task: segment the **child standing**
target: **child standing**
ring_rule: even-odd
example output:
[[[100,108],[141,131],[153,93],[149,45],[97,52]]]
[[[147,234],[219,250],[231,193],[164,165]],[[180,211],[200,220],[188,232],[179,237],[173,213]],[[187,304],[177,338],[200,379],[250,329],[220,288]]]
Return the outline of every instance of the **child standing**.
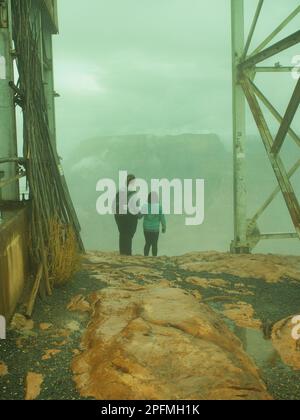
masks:
[[[149,256],[150,251],[152,247],[152,254],[155,258],[158,254],[158,243],[160,231],[160,225],[162,225],[162,232],[166,234],[166,220],[164,215],[162,211],[162,207],[159,203],[158,194],[151,192],[148,197],[148,203],[143,206],[142,211],[141,218],[144,217],[144,221],[143,225],[145,238],[144,256]]]

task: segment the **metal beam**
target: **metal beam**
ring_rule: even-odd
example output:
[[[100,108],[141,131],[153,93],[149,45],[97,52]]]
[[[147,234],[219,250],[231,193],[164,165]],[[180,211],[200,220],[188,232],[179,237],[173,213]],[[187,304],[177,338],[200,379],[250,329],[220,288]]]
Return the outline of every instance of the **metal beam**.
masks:
[[[249,105],[267,152],[270,161],[277,179],[292,220],[299,238],[300,238],[300,210],[299,203],[291,183],[286,172],[280,156],[275,157],[271,151],[273,140],[271,133],[261,110],[257,99],[254,92],[251,87],[250,79],[244,78],[241,82]]]
[[[281,124],[279,130],[272,147],[271,152],[277,155],[281,149],[292,122],[298,109],[300,102],[300,77],[299,79],[289,104],[286,111],[285,115]]]
[[[11,0],[5,0],[0,2],[0,157],[17,157],[17,146],[16,123],[14,101],[14,95],[8,83],[14,79],[12,48],[12,39],[11,32],[12,28],[11,21]],[[13,182],[3,189],[1,197],[4,200],[19,200],[19,189],[18,182]],[[2,169],[2,178],[5,180],[13,178],[17,172],[17,164],[11,162],[3,165]]]
[[[280,186],[278,185],[273,191],[267,199],[255,214],[250,221],[248,227],[248,229],[255,225],[255,224],[261,216],[273,201],[276,197],[280,191]],[[292,177],[300,167],[300,158],[293,166],[290,170],[287,175],[290,180]]]
[[[261,239],[275,239],[300,238],[300,206],[290,179],[300,167],[300,158],[287,173],[279,153],[287,133],[292,138],[296,145],[300,146],[300,138],[290,126],[294,118],[300,101],[298,87],[298,83],[284,117],[282,116],[255,84],[253,81],[257,73],[285,73],[293,71],[293,67],[289,65],[282,66],[279,62],[273,66],[268,63],[259,65],[259,64],[289,48],[300,43],[300,30],[269,46],[271,42],[288,24],[300,11],[300,5],[293,11],[249,56],[249,51],[254,35],[264,2],[258,1],[248,37],[241,56],[235,45],[241,45],[244,40],[244,0],[232,0],[232,24],[233,40],[233,96],[234,110],[233,114],[234,124],[234,166],[235,182],[234,186],[235,232],[235,239],[231,248],[234,253],[242,250],[245,243],[251,251]],[[242,143],[242,148],[239,148],[239,136],[245,137],[245,122],[244,105],[241,97],[237,96],[239,88],[243,88],[243,95],[247,100],[266,150],[268,158],[271,164],[278,182],[277,186],[256,213],[251,220],[247,220],[246,204],[243,203],[246,198],[245,174],[244,170],[245,156],[245,139]],[[257,222],[259,218],[273,201],[280,191],[281,191],[297,233],[266,233],[260,234]],[[260,105],[265,106],[280,124],[280,129],[274,141]],[[246,239],[239,243],[238,231],[244,232],[244,220],[246,220]],[[237,130],[241,126],[243,130]]]
[[[252,23],[248,37],[243,54],[243,58],[245,58],[247,56],[252,40],[256,27],[264,2],[264,0],[259,0],[259,1],[254,18]]]
[[[265,234],[261,234],[260,237],[261,240],[286,239],[298,239],[298,235],[295,233],[269,233]]]
[[[255,72],[260,73],[258,72],[269,73],[276,73],[285,72],[289,72],[289,73],[293,71],[294,67],[288,66],[256,66],[255,68]]]
[[[43,65],[43,74],[44,86],[48,117],[50,134],[51,134],[51,140],[54,148],[56,149],[56,128],[55,105],[55,94],[54,83],[53,60],[53,54],[52,35],[47,27],[44,24],[41,29],[42,35],[42,47],[43,63],[47,62],[47,66]]]
[[[232,57],[233,79],[233,142],[234,164],[234,240],[231,247],[232,252],[237,253],[248,252],[249,249],[247,241],[247,194],[245,176],[245,157],[246,129],[246,103],[243,90],[240,84],[238,66],[242,58],[244,51],[244,2],[239,0],[231,0],[232,22]]]
[[[256,66],[259,63],[297,44],[300,42],[300,30],[280,41],[274,44],[268,48],[250,57],[246,60],[240,64],[240,70],[242,70]]]
[[[276,36],[299,14],[300,10],[300,6],[297,6],[295,10],[275,29],[253,52],[251,56],[257,54],[265,48],[275,37]]]
[[[254,83],[253,81],[250,81],[252,88],[257,96],[281,125],[281,122],[282,124],[283,118],[280,114],[266,97]],[[300,139],[299,137],[291,127],[288,129],[288,133],[290,136],[294,141],[296,145],[300,147]]]
[[[49,26],[51,29],[52,34],[57,34],[59,30],[58,25],[58,21],[57,4],[57,0],[42,0],[42,3],[47,16],[48,20],[50,24]]]

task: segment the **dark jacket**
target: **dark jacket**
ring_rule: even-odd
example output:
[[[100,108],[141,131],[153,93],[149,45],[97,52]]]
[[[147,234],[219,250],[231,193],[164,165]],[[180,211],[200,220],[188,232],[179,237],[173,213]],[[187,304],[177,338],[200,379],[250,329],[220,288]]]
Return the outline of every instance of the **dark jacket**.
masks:
[[[124,192],[120,191],[119,191],[116,196],[116,212],[115,219],[120,233],[127,233],[133,236],[136,233],[138,221],[138,215],[135,215],[131,214],[128,210],[127,214],[120,214],[120,203],[121,205],[122,206],[128,206],[129,201],[131,197],[136,193],[128,191],[127,194],[127,199],[126,201]]]

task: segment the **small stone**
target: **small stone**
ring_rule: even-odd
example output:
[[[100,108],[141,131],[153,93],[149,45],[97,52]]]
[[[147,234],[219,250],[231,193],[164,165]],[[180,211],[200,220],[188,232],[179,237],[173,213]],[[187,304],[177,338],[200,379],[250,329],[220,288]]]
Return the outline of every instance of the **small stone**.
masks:
[[[7,365],[3,362],[0,362],[0,377],[6,376],[8,373],[8,369]]]
[[[10,327],[11,329],[19,331],[26,331],[31,330],[34,328],[34,324],[33,320],[29,319],[22,315],[17,313],[18,314],[15,314],[11,322]]]
[[[74,321],[72,321],[67,324],[66,323],[66,328],[71,331],[74,332],[78,331],[80,330],[80,326],[78,322]]]
[[[40,330],[45,331],[46,331],[53,327],[53,324],[49,323],[40,323],[39,328],[40,326]]]
[[[86,301],[83,295],[78,295],[74,297],[73,297],[67,307],[68,310],[71,311],[83,312],[87,312],[89,313],[91,309],[89,302]]]
[[[40,395],[42,383],[43,383],[44,378],[42,374],[38,374],[33,372],[29,372],[27,375],[26,379],[25,390],[25,400],[34,400]]]
[[[44,356],[42,358],[43,361],[49,360],[50,359],[61,352],[61,350],[55,349],[51,349],[46,351]]]

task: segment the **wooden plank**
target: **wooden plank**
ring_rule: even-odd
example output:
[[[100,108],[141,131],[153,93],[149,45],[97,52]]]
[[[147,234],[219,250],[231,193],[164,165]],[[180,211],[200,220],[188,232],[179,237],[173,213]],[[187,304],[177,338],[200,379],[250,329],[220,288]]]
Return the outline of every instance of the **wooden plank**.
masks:
[[[34,305],[37,297],[37,294],[39,290],[42,277],[43,273],[43,264],[41,263],[37,272],[33,287],[27,306],[26,312],[26,316],[31,317],[33,312]]]

